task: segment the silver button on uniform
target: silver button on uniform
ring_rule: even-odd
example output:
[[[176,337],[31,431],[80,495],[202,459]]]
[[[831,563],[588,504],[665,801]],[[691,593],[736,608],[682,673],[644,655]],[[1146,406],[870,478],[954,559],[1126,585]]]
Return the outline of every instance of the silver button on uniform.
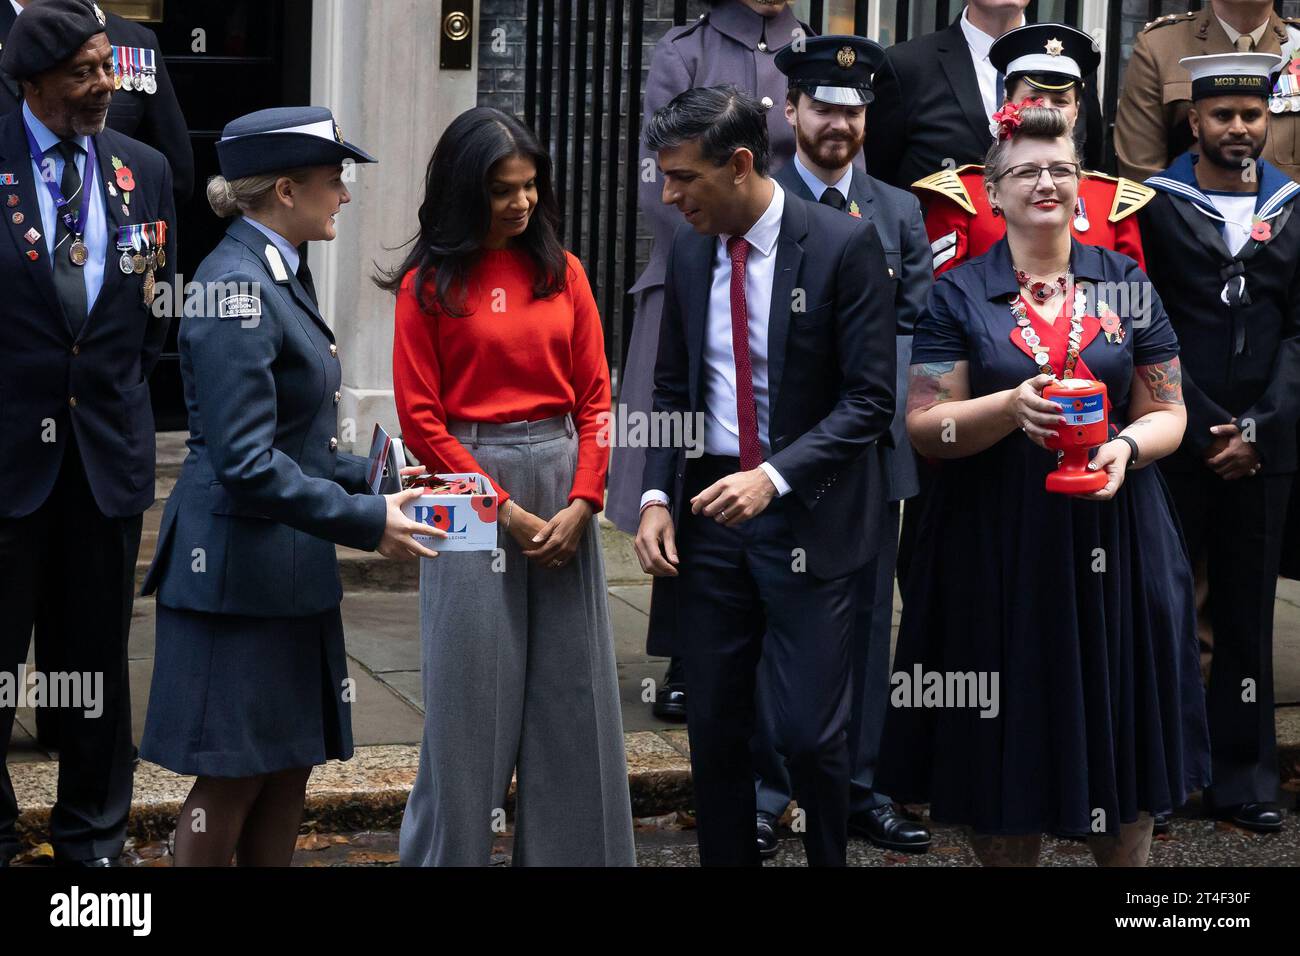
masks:
[[[332,344],[329,346],[329,350],[332,357],[338,357],[338,348],[336,344]]]
[[[761,101],[761,105],[762,105],[764,109],[768,109],[772,108],[773,104],[772,98],[768,96],[764,96]]]
[[[329,447],[331,451],[336,451],[338,446],[338,441],[336,437],[332,437],[329,443]]]
[[[339,406],[341,399],[341,394],[339,391],[335,391],[333,398],[333,402],[335,406]]]

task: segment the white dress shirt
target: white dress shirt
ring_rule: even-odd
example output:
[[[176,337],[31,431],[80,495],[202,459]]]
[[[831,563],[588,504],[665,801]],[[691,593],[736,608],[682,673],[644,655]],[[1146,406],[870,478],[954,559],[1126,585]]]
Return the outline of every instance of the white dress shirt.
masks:
[[[15,0],[9,0],[10,3],[14,10],[17,15],[21,15],[24,9],[24,7]]]
[[[1231,42],[1235,45],[1239,37],[1245,35],[1230,25],[1221,18],[1216,15],[1216,19],[1224,30]],[[1268,25],[1268,19],[1265,19],[1260,25],[1248,34],[1252,39],[1254,47],[1257,49],[1260,43]]]
[[[732,264],[726,245],[731,236],[723,234],[716,238],[704,346],[704,453],[738,458],[740,449],[736,389],[736,369],[732,342],[731,287]],[[765,458],[770,456],[769,427],[768,329],[778,241],[785,202],[784,190],[773,182],[773,195],[768,207],[744,236],[750,247],[745,267],[745,292],[751,364],[759,437]],[[783,497],[791,488],[768,461],[759,464]],[[660,488],[645,491],[640,507],[653,503],[668,503],[668,494]]]
[[[989,60],[989,49],[996,38],[985,33],[974,26],[969,20],[968,9],[964,8],[960,20],[960,26],[970,52],[978,83],[985,114],[991,121],[991,116],[1003,105],[996,99],[997,70]],[[1023,15],[1020,26],[1024,24]]]
[[[812,195],[814,200],[820,202],[822,195],[830,187],[807,168],[796,152],[794,160],[796,170]],[[846,208],[849,198],[849,192],[853,176],[853,167],[851,163],[841,178],[833,185],[844,199]]]

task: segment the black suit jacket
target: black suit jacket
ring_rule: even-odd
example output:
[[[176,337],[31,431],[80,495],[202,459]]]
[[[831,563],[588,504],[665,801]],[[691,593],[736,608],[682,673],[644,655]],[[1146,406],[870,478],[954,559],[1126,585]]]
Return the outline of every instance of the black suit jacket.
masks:
[[[947,159],[952,169],[968,163],[982,163],[992,142],[989,130],[991,116],[986,116],[969,48],[958,19],[949,27],[888,48],[884,63],[874,76],[875,101],[869,108],[865,154],[868,172],[895,187],[908,189],[915,181],[943,168]],[[1101,113],[1094,76],[1086,79],[1077,128],[1083,165],[1090,169],[1105,169]]]
[[[0,117],[0,171],[17,175],[17,186],[0,187],[0,291],[0,501],[0,517],[23,517],[41,505],[53,490],[70,432],[75,435],[95,501],[106,516],[123,517],[142,513],[154,502],[155,428],[147,379],[163,347],[169,319],[146,306],[143,297],[144,275],[123,275],[118,266],[115,231],[122,226],[163,220],[168,223],[168,262],[156,275],[157,283],[174,283],[176,226],[170,168],[160,152],[108,129],[96,137],[99,172],[96,189],[114,181],[113,156],[132,171],[135,185],[127,217],[121,194],[105,196],[109,233],[103,285],[93,308],[79,329],[65,315],[58,298],[44,238],[32,245],[23,235],[33,227],[43,232],[34,176],[20,111]],[[23,223],[13,223],[14,211],[25,214]],[[8,207],[8,195],[18,196],[18,206]],[[33,248],[40,254],[34,262],[26,255]]]
[[[107,123],[109,128],[152,146],[164,154],[172,168],[174,197],[177,203],[182,204],[192,196],[195,178],[194,158],[189,133],[156,36],[148,27],[108,12],[105,32],[114,46],[148,48],[155,51],[158,91],[151,95],[140,91],[120,89],[112,97]],[[0,73],[0,116],[19,108],[22,92],[13,79]],[[17,18],[12,6],[5,0],[0,5],[0,45],[5,42]]]
[[[777,249],[769,321],[769,461],[791,487],[789,513],[794,539],[806,554],[808,571],[822,579],[834,579],[856,571],[878,550],[885,478],[877,441],[888,436],[895,400],[895,315],[892,285],[876,229],[830,208],[800,200],[787,191]],[[693,413],[704,412],[704,350],[716,236],[702,236],[684,224],[675,233],[669,259],[655,379],[655,412]],[[649,448],[642,488],[668,491],[675,519],[682,515],[687,460],[684,449]],[[800,289],[806,309],[795,312]]]

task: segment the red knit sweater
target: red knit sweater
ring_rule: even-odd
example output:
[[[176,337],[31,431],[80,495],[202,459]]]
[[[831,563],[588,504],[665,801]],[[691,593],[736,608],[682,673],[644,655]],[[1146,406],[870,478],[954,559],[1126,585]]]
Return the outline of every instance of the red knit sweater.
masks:
[[[611,389],[599,314],[583,266],[569,253],[567,287],[552,299],[536,300],[532,291],[534,268],[526,252],[509,250],[486,250],[470,275],[466,305],[470,314],[463,318],[422,311],[414,291],[414,270],[406,276],[396,301],[393,375],[397,407],[404,441],[424,466],[446,472],[478,472],[490,477],[503,503],[510,496],[447,429],[447,420],[499,423],[540,420],[572,413],[579,436],[578,461],[568,500],[587,500],[596,512],[602,510],[609,452],[598,444],[599,414],[610,410]]]

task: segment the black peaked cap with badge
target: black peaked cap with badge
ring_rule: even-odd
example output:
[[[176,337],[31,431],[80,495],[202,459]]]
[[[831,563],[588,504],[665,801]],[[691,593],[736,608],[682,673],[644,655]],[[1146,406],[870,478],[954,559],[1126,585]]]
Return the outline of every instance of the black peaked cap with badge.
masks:
[[[25,80],[58,66],[68,60],[90,39],[105,32],[107,19],[102,9],[90,0],[38,0],[28,6],[14,24],[0,58],[0,70],[17,80]]]
[[[345,141],[331,111],[323,107],[281,107],[259,111],[239,118],[226,125],[216,147],[221,173],[228,181],[298,167],[337,165],[347,160],[359,163],[375,163],[376,159],[358,147]]]
[[[885,49],[870,39],[847,35],[826,35],[802,38],[784,46],[775,56],[775,66],[788,77],[790,86],[801,90],[816,100],[830,105],[861,106],[870,104],[874,99],[872,77],[884,61]]]
[[[1101,55],[1091,36],[1071,26],[1055,23],[1026,24],[1011,30],[997,38],[989,49],[989,62],[1006,77],[1008,90],[1013,77],[1023,76],[1033,88],[1049,92],[1066,89],[1096,72],[1101,62]]]

